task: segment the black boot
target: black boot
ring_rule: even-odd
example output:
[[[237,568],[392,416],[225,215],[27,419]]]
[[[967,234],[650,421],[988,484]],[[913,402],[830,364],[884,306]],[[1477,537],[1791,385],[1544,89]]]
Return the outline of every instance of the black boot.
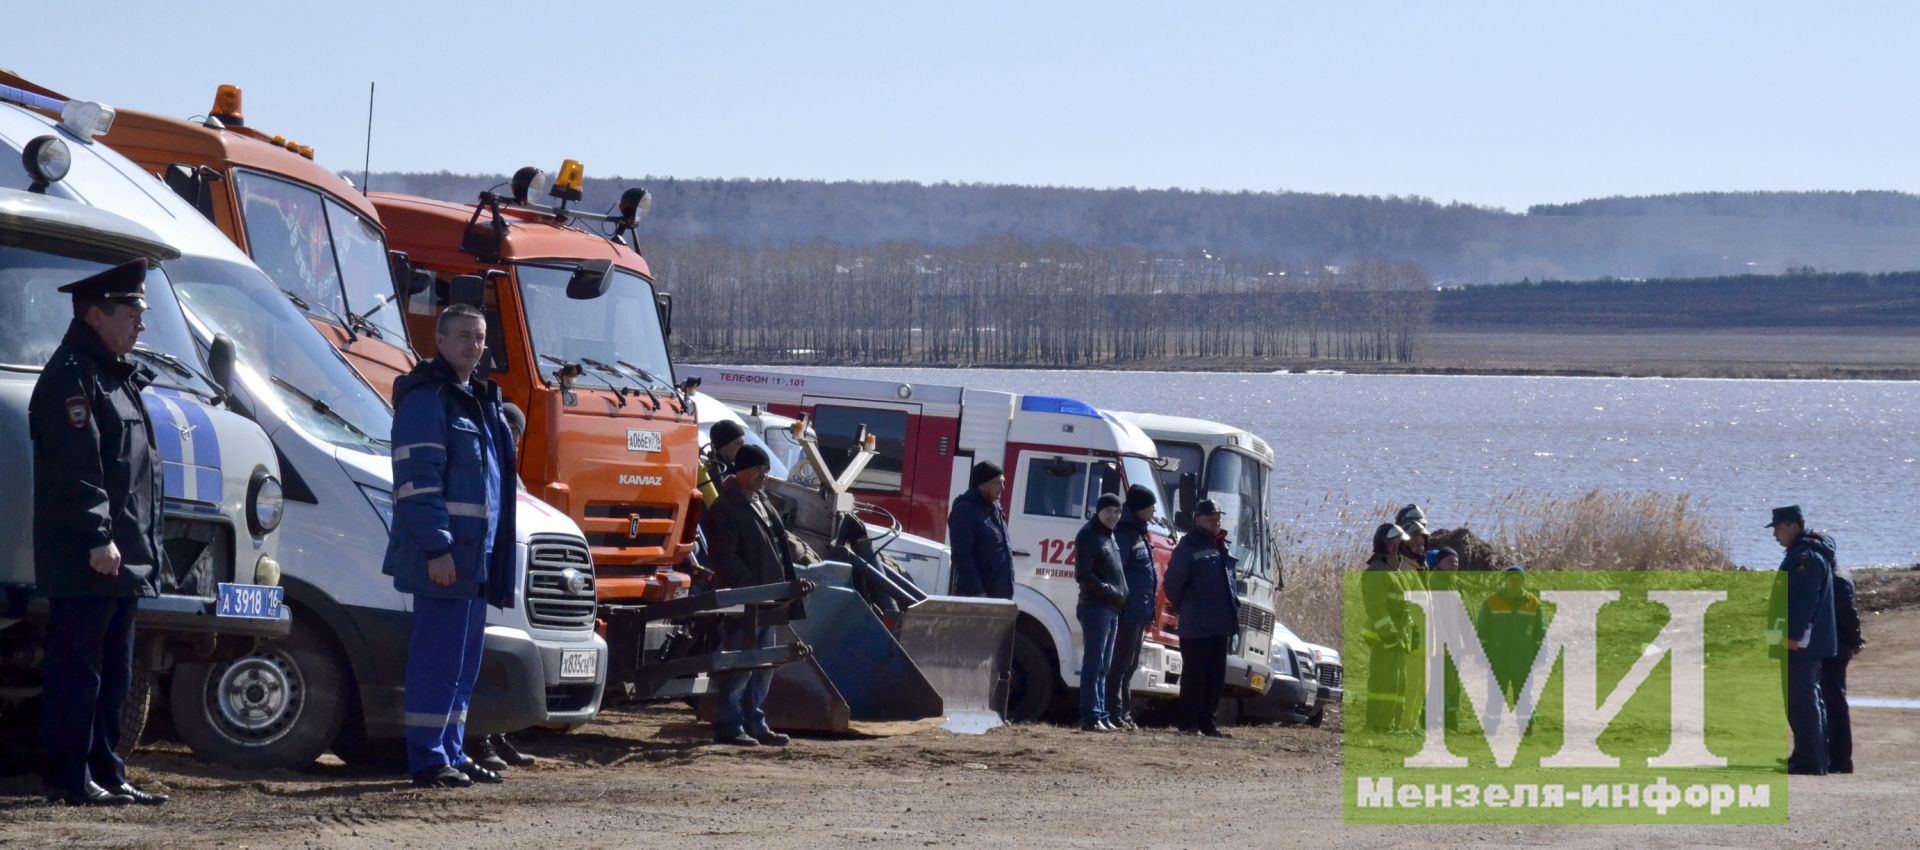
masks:
[[[504,760],[498,752],[494,744],[494,736],[486,736],[469,742],[464,748],[466,753],[473,763],[492,771],[498,771],[505,770],[508,766],[508,762]]]
[[[520,768],[531,767],[536,763],[537,759],[518,750],[504,734],[491,736],[492,749],[505,764]]]

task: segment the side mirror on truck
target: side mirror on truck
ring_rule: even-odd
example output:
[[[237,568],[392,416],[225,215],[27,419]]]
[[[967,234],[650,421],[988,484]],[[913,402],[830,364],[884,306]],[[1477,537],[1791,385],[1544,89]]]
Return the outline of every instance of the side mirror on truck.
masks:
[[[485,292],[485,282],[482,277],[475,275],[461,275],[453,277],[449,286],[449,306],[456,304],[463,304],[477,308],[484,308]]]
[[[672,336],[673,296],[668,293],[656,293],[656,308],[661,326],[663,338]]]
[[[235,344],[231,338],[224,334],[216,334],[208,348],[207,363],[208,376],[218,395],[214,404],[223,404],[231,393],[231,389],[237,357]]]
[[[402,298],[412,297],[426,291],[435,280],[431,272],[414,266],[406,252],[398,251],[389,251],[393,278],[400,287],[400,294]]]
[[[605,294],[609,287],[613,270],[612,260],[585,260],[576,267],[568,281],[566,293],[568,298],[576,300],[594,300]]]

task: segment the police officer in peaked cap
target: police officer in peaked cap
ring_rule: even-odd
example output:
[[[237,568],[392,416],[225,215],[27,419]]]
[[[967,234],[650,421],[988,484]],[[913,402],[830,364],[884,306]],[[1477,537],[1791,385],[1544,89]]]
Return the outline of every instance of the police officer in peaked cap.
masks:
[[[1822,535],[1809,531],[1799,505],[1775,508],[1768,527],[1787,552],[1779,569],[1786,574],[1784,641],[1786,652],[1786,691],[1788,718],[1794,745],[1787,762],[1788,774],[1824,775],[1830,771],[1826,733],[1827,718],[1820,688],[1824,663],[1837,654],[1838,641],[1833,600],[1833,551]]]
[[[42,712],[43,770],[50,800],[75,805],[163,804],[168,798],[132,787],[119,754],[122,708],[128,696],[133,673],[134,621],[137,597],[157,595],[156,581],[166,567],[159,515],[162,479],[151,423],[139,393],[153,375],[126,359],[144,328],[146,260],[133,260],[59,288],[72,296],[74,317],[35,385],[29,407],[34,483],[33,542],[36,586],[49,600]]]

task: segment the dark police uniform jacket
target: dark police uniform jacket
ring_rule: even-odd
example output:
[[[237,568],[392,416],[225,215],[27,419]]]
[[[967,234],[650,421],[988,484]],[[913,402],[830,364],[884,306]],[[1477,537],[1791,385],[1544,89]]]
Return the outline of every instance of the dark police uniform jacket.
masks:
[[[1784,638],[1790,640],[1806,639],[1806,646],[1799,650],[1806,659],[1830,659],[1839,653],[1833,595],[1833,551],[1825,537],[1817,533],[1803,533],[1788,549],[1779,570],[1786,573],[1786,626]]]
[[[160,519],[163,479],[151,423],[139,393],[152,378],[151,373],[111,353],[92,328],[75,319],[35,385],[29,405],[29,427],[33,444],[35,581],[39,592],[50,598],[154,596],[166,565]],[[111,542],[119,549],[123,562],[118,576],[101,575],[90,568],[90,550]]]

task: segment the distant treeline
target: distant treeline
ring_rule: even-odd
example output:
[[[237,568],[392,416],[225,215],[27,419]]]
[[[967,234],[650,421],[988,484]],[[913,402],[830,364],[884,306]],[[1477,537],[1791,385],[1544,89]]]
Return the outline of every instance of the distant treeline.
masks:
[[[1126,249],[1167,258],[1200,251],[1291,266],[1347,265],[1371,259],[1419,266],[1438,282],[1475,284],[1547,279],[1699,277],[1743,273],[1780,273],[1794,268],[1878,272],[1920,268],[1920,197],[1888,192],[1720,193],[1605,199],[1534,208],[1527,214],[1416,198],[1298,193],[1059,188],[1003,185],[724,179],[622,178],[588,173],[585,208],[608,209],[625,186],[645,185],[657,200],[643,226],[642,241],[655,243],[702,239],[765,246],[825,241],[850,247],[899,242],[959,247],[1006,237],[1038,242],[1059,240],[1106,249]],[[505,176],[440,173],[372,174],[371,188],[465,202]]]
[[[1409,266],[1374,261],[1314,274],[1198,253],[1168,258],[1132,250],[996,239],[960,246],[896,242],[857,248],[825,242],[753,247],[712,240],[669,241],[649,248],[651,268],[675,295],[674,343],[678,357],[729,362],[1068,366],[1229,358],[1273,358],[1400,362],[1414,360],[1435,296],[1424,274]]]
[[[1558,281],[1479,287],[1453,287],[1438,294],[1433,322],[1440,327],[1602,329],[1633,330],[1743,328],[1920,328],[1920,272],[1881,274],[1824,274],[1804,271],[1786,275],[1751,275],[1693,279]]]

